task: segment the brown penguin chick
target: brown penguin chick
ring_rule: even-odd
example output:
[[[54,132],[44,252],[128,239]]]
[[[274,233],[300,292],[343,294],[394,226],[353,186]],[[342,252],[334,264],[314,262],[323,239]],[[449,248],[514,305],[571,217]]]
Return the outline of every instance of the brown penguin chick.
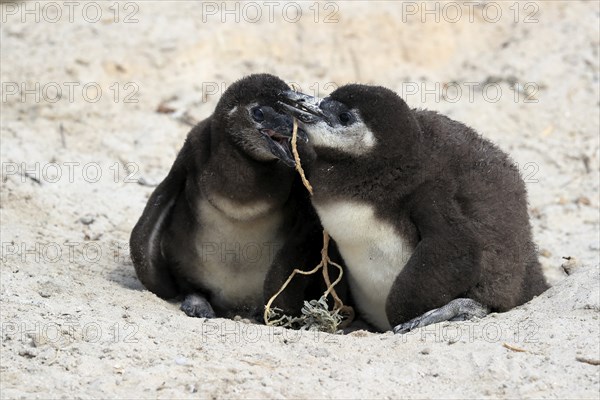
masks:
[[[324,100],[290,91],[281,96],[281,104],[300,121],[316,154],[316,161],[306,166],[314,191],[312,201],[324,227],[335,240],[346,265],[351,294],[360,315],[383,332],[392,328],[399,334],[435,322],[481,317],[492,311],[505,311],[524,303],[548,288],[539,264],[528,217],[526,188],[517,168],[510,158],[496,146],[465,125],[432,111],[410,109],[402,99],[392,91],[383,87],[352,84],[341,87]]]
[[[139,278],[146,288],[164,299],[183,297],[182,309],[188,316],[201,317],[261,316],[266,302],[295,266],[310,268],[319,261],[321,246],[321,226],[295,170],[290,145],[293,118],[276,110],[276,95],[289,87],[276,76],[261,74],[247,77],[235,82],[224,92],[213,114],[191,130],[168,175],[152,194],[130,237],[131,257]],[[291,314],[299,313],[311,278],[302,277],[295,281],[292,287],[280,296],[274,305]],[[301,130],[298,137],[306,137]]]

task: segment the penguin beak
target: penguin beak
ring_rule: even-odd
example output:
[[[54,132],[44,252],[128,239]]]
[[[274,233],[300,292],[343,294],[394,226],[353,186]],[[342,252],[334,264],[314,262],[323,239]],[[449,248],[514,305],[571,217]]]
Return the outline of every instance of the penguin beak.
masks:
[[[295,161],[291,149],[291,141],[293,133],[293,124],[290,117],[282,115],[284,120],[278,118],[271,123],[264,121],[260,131],[265,137],[269,149],[271,153],[289,167],[295,167]],[[299,128],[298,127],[297,138],[305,142],[308,142],[308,137],[305,131]]]
[[[280,92],[278,104],[286,111],[304,123],[309,124],[315,123],[321,120],[326,120],[326,116],[319,107],[322,99],[291,90]]]
[[[266,137],[268,147],[271,153],[284,163],[286,165],[290,167],[295,167],[295,162],[291,150],[291,142],[289,138],[277,131],[265,128],[259,131]]]

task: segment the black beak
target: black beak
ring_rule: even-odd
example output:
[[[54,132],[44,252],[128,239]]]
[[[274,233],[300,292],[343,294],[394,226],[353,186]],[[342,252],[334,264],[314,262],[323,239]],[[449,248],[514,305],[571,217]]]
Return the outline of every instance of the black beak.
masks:
[[[260,131],[265,137],[269,149],[273,155],[274,155],[286,165],[290,167],[295,167],[295,161],[291,149],[291,141],[293,133],[293,121],[288,115],[279,115],[275,118],[269,118],[263,121]],[[305,131],[299,128],[298,127],[297,134],[298,139],[305,142],[308,142],[308,137]]]
[[[283,107],[283,109],[304,123],[309,124],[315,123],[321,120],[327,121],[326,116],[319,107],[322,99],[290,90],[289,91],[280,92],[278,104]]]

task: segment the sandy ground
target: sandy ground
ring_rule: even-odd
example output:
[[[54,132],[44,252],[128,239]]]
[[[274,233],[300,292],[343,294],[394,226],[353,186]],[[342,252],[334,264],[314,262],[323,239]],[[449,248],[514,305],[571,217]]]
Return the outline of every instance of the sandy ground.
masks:
[[[200,397],[205,398],[600,398],[600,361],[599,210],[599,4],[595,2],[476,2],[475,6],[462,5],[460,17],[454,3],[302,3],[299,15],[296,3],[229,3],[225,11],[218,2],[81,2],[72,9],[65,3],[1,2],[1,28],[1,229],[2,259],[0,284],[1,332],[0,388],[2,398]],[[184,121],[210,115],[224,87],[248,73],[265,71],[298,83],[303,91],[324,95],[345,82],[378,83],[399,91],[412,106],[438,110],[470,125],[508,151],[518,163],[528,186],[532,223],[545,273],[554,287],[522,307],[475,322],[437,324],[403,336],[358,331],[345,336],[292,331],[221,319],[209,321],[186,318],[177,306],[146,292],[135,276],[126,248],[129,234],[155,184],[165,176],[189,128]],[[155,112],[160,103],[176,111],[169,114]]]

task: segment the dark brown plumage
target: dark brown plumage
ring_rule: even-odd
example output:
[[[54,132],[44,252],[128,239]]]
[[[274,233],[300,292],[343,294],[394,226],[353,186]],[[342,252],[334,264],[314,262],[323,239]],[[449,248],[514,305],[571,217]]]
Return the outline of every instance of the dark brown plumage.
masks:
[[[273,75],[250,75],[231,85],[221,98],[213,115],[200,123],[191,130],[168,175],[152,194],[130,237],[131,256],[139,279],[152,292],[163,298],[186,297],[181,307],[188,315],[200,317],[229,316],[237,313],[248,316],[262,315],[263,306],[295,267],[312,268],[319,260],[321,245],[321,227],[303,187],[293,168],[294,163],[287,141],[291,135],[292,119],[275,109],[275,96],[289,86]],[[301,277],[294,282],[292,289],[283,293],[274,305],[291,314],[298,314],[312,278]]]
[[[301,125],[307,132],[318,157],[308,168],[315,194],[313,200],[325,228],[331,231],[352,220],[334,219],[336,204],[348,203],[371,206],[378,222],[393,225],[397,243],[407,243],[410,248],[408,260],[394,259],[388,269],[397,271],[386,300],[385,311],[389,324],[396,327],[459,298],[473,299],[491,311],[506,311],[531,299],[548,287],[539,264],[528,218],[526,189],[517,168],[510,158],[496,146],[465,125],[432,111],[410,109],[402,99],[390,90],[379,86],[345,85],[323,100],[299,99],[297,94],[284,95],[282,102],[292,106],[290,112],[306,122]],[[350,238],[347,244],[332,233],[352,276],[373,276],[378,274],[377,265],[366,274],[348,258],[381,257],[381,265],[387,262],[395,250],[378,245],[375,236],[364,236],[370,251],[356,257],[358,243]],[[362,283],[358,279],[350,287],[354,293]],[[372,227],[364,225],[356,234],[369,231]],[[355,298],[359,310],[361,300]]]

